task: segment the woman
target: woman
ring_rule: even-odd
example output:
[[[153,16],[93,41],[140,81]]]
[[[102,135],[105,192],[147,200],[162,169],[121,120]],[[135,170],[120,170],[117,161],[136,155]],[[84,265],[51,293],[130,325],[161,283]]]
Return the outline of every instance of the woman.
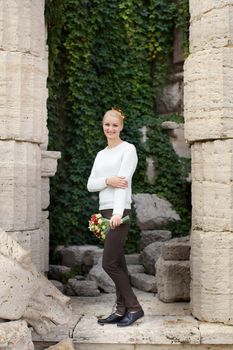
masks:
[[[134,145],[122,140],[119,135],[123,128],[123,124],[124,116],[121,111],[113,108],[105,113],[103,120],[103,130],[106,137],[108,145],[97,154],[88,182],[87,187],[90,192],[99,192],[99,208],[102,215],[110,220],[110,230],[105,240],[103,256],[103,268],[115,283],[117,300],[116,307],[116,311],[106,318],[97,320],[100,325],[116,323],[120,327],[128,326],[144,315],[144,313],[130,285],[126,263],[123,248],[129,228],[129,224],[121,224],[122,217],[130,214],[131,202],[131,185],[132,177],[136,168],[138,159]]]

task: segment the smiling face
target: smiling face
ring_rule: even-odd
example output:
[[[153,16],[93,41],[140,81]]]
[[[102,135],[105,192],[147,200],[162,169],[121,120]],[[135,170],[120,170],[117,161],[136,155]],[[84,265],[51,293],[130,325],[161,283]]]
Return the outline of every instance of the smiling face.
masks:
[[[113,112],[110,111],[105,114],[103,121],[103,130],[105,135],[109,141],[118,140],[120,137],[120,132],[122,131],[123,127],[123,123],[122,118]]]

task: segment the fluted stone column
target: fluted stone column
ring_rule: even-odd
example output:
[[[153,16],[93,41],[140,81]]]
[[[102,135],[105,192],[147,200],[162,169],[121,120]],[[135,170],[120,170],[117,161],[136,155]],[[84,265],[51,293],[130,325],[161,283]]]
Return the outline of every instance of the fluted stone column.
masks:
[[[191,292],[192,314],[199,319],[211,322],[222,322],[233,325],[233,44],[233,0],[190,0],[191,23],[190,28],[190,55],[186,61],[184,77],[185,81],[185,137],[192,145],[192,230],[191,271],[192,275]]]
[[[31,250],[33,261],[40,271],[48,271],[48,255],[49,235],[48,214],[47,210],[49,203],[49,177],[55,175],[57,160],[60,156],[59,152],[50,152],[46,151],[48,143],[48,132],[46,124],[47,116],[46,102],[48,94],[46,84],[48,72],[48,53],[46,43],[46,30],[44,16],[44,0],[0,0],[0,130],[0,227],[8,233],[27,249]],[[46,161],[47,173],[44,173],[44,165]]]

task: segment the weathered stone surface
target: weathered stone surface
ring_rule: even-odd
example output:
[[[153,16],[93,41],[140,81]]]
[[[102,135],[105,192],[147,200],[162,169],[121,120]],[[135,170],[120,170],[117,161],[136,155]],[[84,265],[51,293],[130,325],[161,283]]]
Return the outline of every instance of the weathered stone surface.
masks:
[[[141,265],[127,265],[127,267],[129,275],[130,277],[132,274],[139,273],[143,273],[145,270],[143,266]]]
[[[90,267],[98,262],[98,260],[102,254],[102,249],[96,246],[89,245],[85,245],[81,246],[73,245],[74,246],[63,247],[59,247],[57,250],[58,255],[62,265],[70,267],[80,266],[83,264]]]
[[[46,272],[49,270],[49,217],[48,219],[49,213],[50,212],[42,210],[44,211],[41,211],[41,219],[40,228],[42,231],[44,236],[42,249],[41,262],[41,266],[44,266],[43,270],[40,270]]]
[[[47,58],[37,57],[27,53],[1,51],[0,59],[1,81],[0,104],[5,107],[0,109],[0,117],[1,139],[13,139],[17,140],[41,143],[47,141],[44,140],[45,134],[47,114],[46,103],[47,91],[46,84],[48,72],[47,63]]]
[[[62,324],[68,322],[70,311],[68,305],[70,299],[63,295],[42,275],[37,271],[31,261],[29,252],[24,250],[21,246],[2,230],[1,231],[0,260],[0,318],[12,320],[23,318],[40,334],[44,334],[50,330],[51,325],[58,324]]]
[[[92,269],[90,271],[88,275],[88,279],[94,281],[96,281],[98,286],[99,287],[107,293],[111,293],[115,292],[115,286],[112,280],[104,270],[103,271],[102,264],[102,259],[99,259],[98,264],[94,265]]]
[[[47,37],[46,28],[44,24],[44,1],[38,1],[34,0],[32,1],[22,0],[20,1],[8,1],[8,3],[3,2],[1,6],[1,16],[2,20],[0,22],[0,44],[1,50],[10,51],[20,51],[26,53],[30,52],[32,55],[37,56],[47,55],[46,38]],[[11,21],[3,20],[11,18]]]
[[[133,199],[135,203],[136,210],[139,227],[143,230],[149,230],[158,229],[171,222],[175,221],[179,221],[180,219],[179,215],[171,208],[171,205],[166,199],[160,198],[154,194],[140,193],[142,194],[137,194],[133,195]]]
[[[199,326],[201,335],[201,343],[204,344],[231,344],[232,347],[232,343],[233,337],[232,330],[232,326],[230,326],[218,323],[211,323],[203,322],[205,323],[200,322]]]
[[[80,296],[85,296],[89,297],[98,296],[100,295],[100,290],[99,292],[98,286],[96,281],[88,280],[78,280],[74,278],[70,278],[67,283],[68,286],[74,291],[75,295]]]
[[[81,319],[74,331],[74,336],[77,340],[77,343],[81,343],[86,345],[86,349],[102,349],[103,344],[106,344],[106,339],[111,339],[112,349],[128,349],[133,350],[137,348],[141,350],[146,349],[156,349],[155,345],[158,345],[157,349],[172,349],[173,347],[177,350],[185,349],[184,343],[188,345],[187,349],[195,350],[195,347],[188,347],[192,344],[200,344],[200,334],[197,320],[196,320],[189,316],[182,316],[178,318],[176,316],[156,317],[146,317],[138,321],[133,327],[127,327],[127,332],[119,327],[96,327],[96,316],[89,315]],[[88,344],[94,344],[95,346],[91,348]],[[118,344],[120,339],[123,339],[122,343]],[[110,349],[109,344],[105,349]],[[164,347],[160,347],[162,343]],[[132,345],[132,347],[127,347]]]
[[[173,51],[173,63],[175,64],[179,64],[184,62],[184,56],[183,37],[183,31],[179,28],[175,28],[174,31]],[[183,107],[183,101],[181,101],[181,107]],[[181,73],[183,77],[183,70]]]
[[[63,340],[57,344],[46,349],[44,350],[75,350],[74,346],[73,345],[73,341],[70,339],[67,339]]]
[[[190,236],[187,236],[183,237],[175,238],[169,241],[165,242],[163,246],[161,251],[163,259],[166,260],[189,260],[190,256]]]
[[[16,321],[6,322],[0,323],[0,348],[4,350],[33,350],[34,346],[32,341],[31,332],[27,325],[27,323],[23,320],[20,320]]]
[[[205,232],[194,230],[191,236],[191,243],[192,247],[191,258],[191,273],[192,277],[191,296],[193,313],[198,319],[209,322],[222,322],[228,324],[233,324],[233,296],[231,292],[231,288],[233,277],[233,265],[232,261],[233,239],[232,232]]]
[[[48,278],[52,280],[56,280],[61,281],[63,276],[71,271],[71,268],[66,266],[60,265],[49,265]]]
[[[48,207],[50,203],[50,192],[49,194],[50,188],[50,182],[49,178],[43,177],[42,176],[41,183],[41,208],[42,210],[46,210]]]
[[[198,17],[199,17],[204,14],[216,9],[220,9],[225,7],[227,6],[231,6],[232,4],[232,0],[220,0],[222,1],[216,0],[205,0],[205,2],[201,2],[198,0],[190,0],[189,6],[190,10],[190,13],[192,17],[192,19]],[[206,33],[203,33],[203,37],[204,35]]]
[[[60,292],[64,294],[65,289],[63,283],[59,282],[61,281],[55,280],[50,280],[50,281]]]
[[[165,261],[161,256],[156,263],[156,276],[158,295],[159,299],[164,302],[186,301],[190,300],[190,261]]]
[[[125,257],[127,265],[138,265],[139,263],[139,254],[135,253],[133,254],[126,254]]]
[[[141,232],[140,245],[140,249],[142,250],[147,246],[152,243],[158,241],[166,241],[170,239],[171,239],[172,235],[170,231],[162,230],[146,230]]]
[[[61,152],[49,151],[42,151],[41,154],[42,159],[41,160],[41,176],[44,177],[50,177],[54,176],[57,170],[57,162],[61,157]]]
[[[0,199],[0,227],[7,231],[28,230],[38,229],[40,224],[41,204],[41,186],[40,163],[40,149],[38,145],[26,142],[6,141],[0,141],[0,184],[1,188]]]
[[[147,180],[149,184],[155,184],[155,182],[157,178],[158,172],[156,171],[155,164],[155,160],[153,158],[149,157],[147,157],[146,160],[146,172]]]
[[[220,48],[229,45],[233,40],[233,32],[232,28],[233,20],[233,13],[232,2],[223,0],[224,1],[218,2],[214,0],[210,5],[210,1],[207,0],[207,4],[201,6],[197,4],[197,1],[190,1],[190,8],[192,17],[190,29],[190,52],[194,52],[215,47],[219,47]]]
[[[193,228],[202,229],[205,231],[232,231],[232,193],[233,189],[232,184],[233,177],[232,173],[233,155],[233,140],[217,140],[203,143],[198,143],[192,146],[192,157],[193,161],[192,168],[192,175],[193,181],[192,186]]]
[[[185,138],[191,142],[201,140],[220,139],[233,138],[233,122],[231,117],[233,108],[232,96],[233,90],[233,82],[231,77],[233,66],[233,47],[230,46],[219,49],[214,48],[209,50],[200,51],[189,56],[185,63],[185,83],[184,96],[185,106],[184,110],[185,122]]]
[[[143,291],[148,292],[157,292],[156,277],[143,273],[134,273],[136,274],[131,274],[131,282],[133,286]]]
[[[154,276],[156,272],[155,265],[155,264],[160,256],[161,254],[161,250],[164,243],[165,242],[161,242],[157,241],[157,242],[152,243],[146,247],[144,249],[141,253],[140,256],[140,260],[144,267],[146,272],[147,273]]]
[[[160,114],[164,114],[178,111],[181,109],[183,98],[183,92],[182,85],[180,82],[176,82],[172,83],[172,82],[168,84],[163,88],[162,93],[157,100],[157,112]]]
[[[39,272],[40,271],[48,271],[48,256],[49,242],[49,238],[46,232],[40,229],[36,230],[26,231],[16,231],[8,232],[8,235],[15,240],[25,249],[30,251],[33,264],[35,265]]]
[[[93,246],[91,248],[86,250],[83,255],[82,260],[82,268],[84,271],[85,272],[89,272],[92,267],[97,264],[99,259],[101,258],[103,253],[103,249],[96,246],[97,247]]]
[[[166,121],[161,124],[163,129],[166,130],[169,136],[171,144],[172,144],[174,150],[178,156],[186,158],[191,158],[191,151],[189,146],[186,142],[184,136],[184,124],[182,123],[178,123],[170,121]]]

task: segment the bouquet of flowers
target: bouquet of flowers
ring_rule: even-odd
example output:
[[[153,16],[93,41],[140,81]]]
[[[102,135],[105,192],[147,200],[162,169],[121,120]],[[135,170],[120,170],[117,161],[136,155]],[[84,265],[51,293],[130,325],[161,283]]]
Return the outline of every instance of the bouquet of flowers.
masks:
[[[103,240],[107,237],[106,236],[110,229],[109,219],[104,218],[99,212],[98,214],[94,214],[92,215],[90,220],[89,221],[89,230],[94,233],[96,237]],[[121,219],[121,224],[128,223],[130,222],[130,219],[128,215]]]

